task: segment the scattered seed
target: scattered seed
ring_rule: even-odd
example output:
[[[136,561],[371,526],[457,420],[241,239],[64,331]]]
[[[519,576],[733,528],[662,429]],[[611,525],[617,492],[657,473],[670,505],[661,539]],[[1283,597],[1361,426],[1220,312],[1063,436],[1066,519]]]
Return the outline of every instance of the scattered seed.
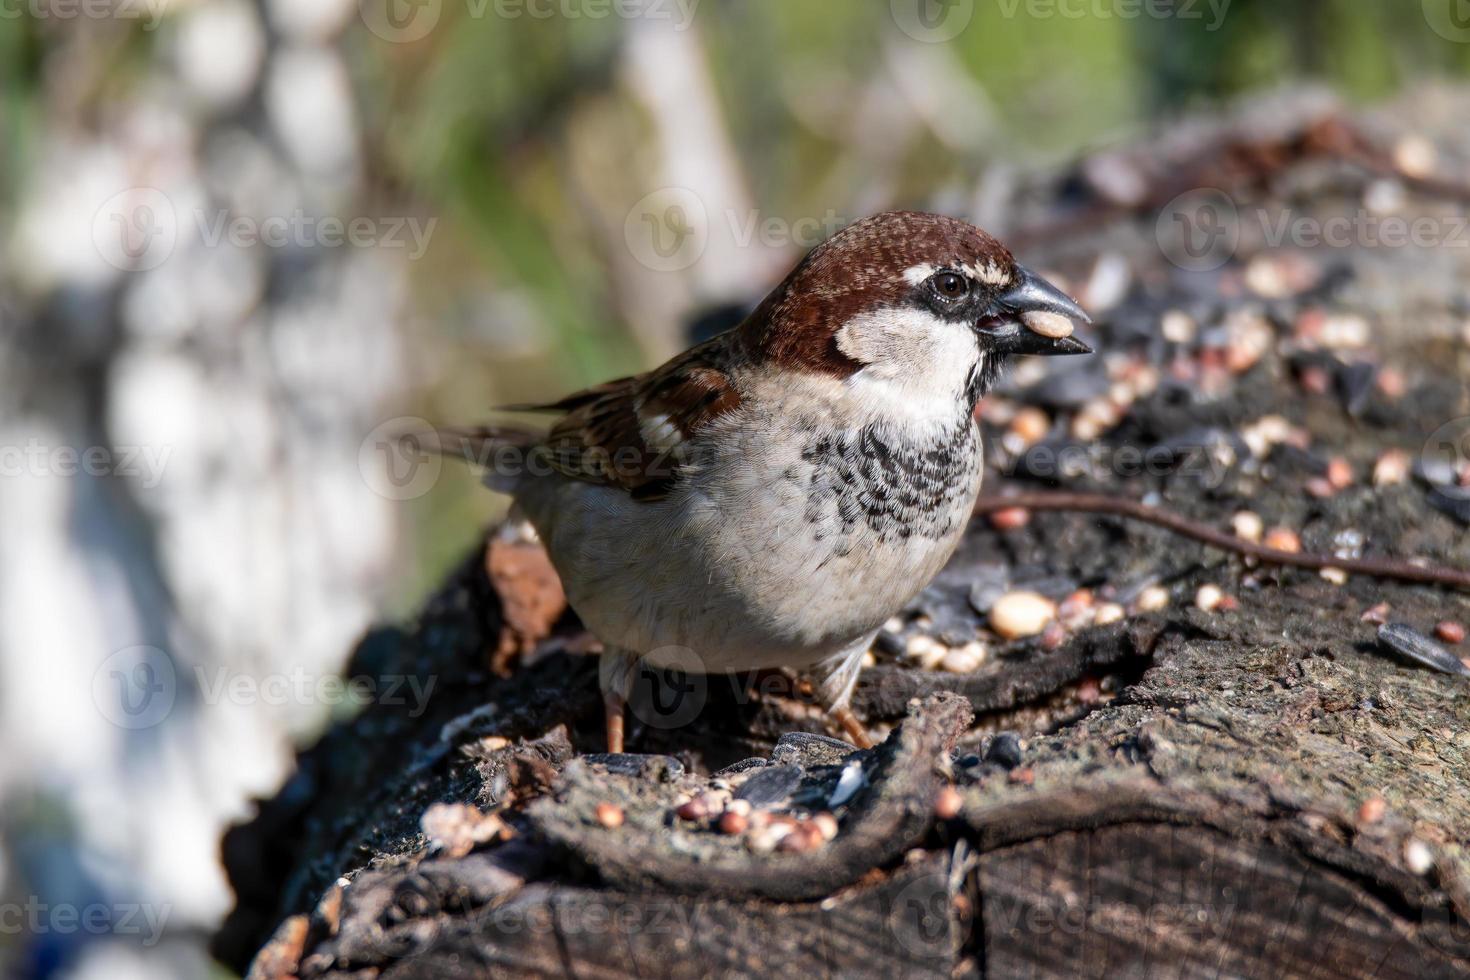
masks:
[[[1326,474],[1326,479],[1335,489],[1342,490],[1352,486],[1355,478],[1351,464],[1345,459],[1341,457],[1333,457],[1329,462]]]
[[[1393,148],[1392,154],[1395,165],[1400,172],[1409,177],[1422,179],[1432,176],[1437,166],[1438,154],[1435,145],[1422,135],[1412,134],[1400,138]]]
[[[1201,610],[1208,612],[1213,611],[1219,606],[1224,597],[1223,591],[1218,586],[1211,584],[1207,584],[1200,587],[1195,596],[1195,606]]]
[[[1223,612],[1232,612],[1237,611],[1240,607],[1240,602],[1234,595],[1225,594],[1221,598],[1216,607],[1216,611]]]
[[[989,522],[996,530],[1014,530],[1023,528],[1029,524],[1030,518],[1030,511],[1020,507],[1014,507],[997,510],[990,513]]]
[[[1357,819],[1359,824],[1370,825],[1379,822],[1386,813],[1387,805],[1383,797],[1375,795],[1363,801],[1358,811]]]
[[[720,818],[718,825],[720,832],[729,835],[737,835],[745,832],[748,827],[749,822],[746,816],[733,810],[727,810]]]
[[[1097,678],[1087,675],[1080,679],[1077,685],[1076,692],[1077,701],[1085,705],[1095,705],[1101,700],[1101,686]]]
[[[1252,259],[1247,266],[1245,273],[1245,284],[1257,295],[1270,299],[1284,299],[1294,292],[1281,265],[1273,256],[1262,254]]]
[[[963,799],[958,790],[953,786],[947,784],[939,790],[934,803],[934,813],[940,820],[950,820],[957,816],[962,809]]]
[[[771,853],[784,838],[793,832],[792,825],[784,823],[773,823],[766,826],[752,831],[746,839],[746,845],[753,853],[764,854]]]
[[[1319,569],[1319,576],[1330,583],[1339,586],[1346,584],[1349,578],[1348,573],[1344,570],[1332,567]]]
[[[1339,313],[1327,315],[1323,323],[1320,338],[1324,346],[1340,349],[1367,347],[1371,340],[1371,329],[1367,320],[1358,314]]]
[[[1298,379],[1303,390],[1312,395],[1325,395],[1332,390],[1333,379],[1330,373],[1320,366],[1310,365],[1301,370]]]
[[[1387,398],[1395,401],[1403,397],[1407,390],[1407,381],[1403,373],[1395,368],[1386,367],[1379,370],[1375,380],[1378,390]]]
[[[1446,643],[1453,644],[1461,644],[1466,638],[1466,628],[1460,623],[1446,620],[1438,623],[1435,629],[1435,634],[1437,638]]]
[[[839,825],[834,815],[828,812],[819,812],[812,819],[812,823],[818,830],[825,841],[831,841],[838,835]]]
[[[1392,449],[1383,453],[1375,463],[1372,480],[1375,487],[1382,487],[1401,484],[1407,480],[1411,467],[1411,460],[1408,453],[1397,449]]]
[[[707,794],[700,794],[676,809],[676,816],[683,820],[694,821],[701,821],[713,816],[717,808],[716,802]]]
[[[748,802],[753,808],[765,806],[779,802],[788,797],[801,784],[802,768],[795,765],[776,765],[763,768],[755,772],[736,792],[736,798]]]
[[[1380,626],[1386,623],[1391,609],[1388,603],[1382,602],[1364,611],[1360,619],[1361,622]]]
[[[1026,407],[1017,412],[1010,425],[1009,432],[1019,440],[1023,448],[1028,448],[1046,437],[1051,427],[1051,420],[1044,410],[1034,407]]]
[[[1304,485],[1307,492],[1312,496],[1319,499],[1327,499],[1336,495],[1338,489],[1324,475],[1308,479]]]
[[[1377,634],[1380,641],[1392,651],[1409,661],[1447,673],[1470,677],[1470,670],[1456,657],[1433,640],[1404,624],[1391,622],[1380,626]]]
[[[778,846],[780,850],[802,853],[823,847],[827,841],[820,830],[812,821],[808,820],[798,824],[794,831],[782,840]]]
[[[1232,519],[1232,529],[1236,536],[1244,540],[1255,542],[1259,542],[1264,532],[1264,522],[1258,514],[1250,511],[1242,511],[1235,514]]]
[[[905,653],[911,659],[918,661],[922,669],[931,670],[937,668],[947,652],[947,648],[932,637],[925,634],[915,634],[907,643]]]
[[[1288,528],[1276,527],[1266,533],[1264,540],[1265,546],[1275,550],[1296,553],[1301,551],[1301,543],[1300,538],[1296,532]]]
[[[986,659],[987,651],[985,645],[977,641],[973,641],[964,646],[950,650],[944,657],[939,666],[948,673],[961,674],[968,674],[979,668]]]
[[[1409,870],[1416,875],[1424,875],[1431,871],[1434,865],[1433,855],[1428,846],[1422,841],[1412,837],[1405,845],[1404,854],[1405,862]]]
[[[1198,328],[1197,322],[1188,314],[1179,310],[1169,310],[1162,316],[1160,324],[1160,331],[1164,338],[1172,343],[1183,344],[1189,344],[1194,341]]]
[[[1045,597],[1033,592],[1019,591],[1005,594],[996,600],[989,613],[990,627],[1005,639],[1014,639],[1036,635],[1044,630],[1047,624],[1055,618],[1057,610],[1055,604]]]
[[[1023,746],[1019,737],[1014,732],[1001,732],[994,736],[987,746],[983,757],[985,761],[995,764],[1007,769],[1012,769],[1020,765],[1023,758]]]
[[[599,824],[610,830],[619,827],[624,823],[625,816],[622,808],[607,802],[599,802],[595,809],[595,817]]]
[[[1117,425],[1122,418],[1118,408],[1110,401],[1104,398],[1090,400],[1084,404],[1073,419],[1071,425],[1071,433],[1074,438],[1083,441],[1094,441]]]
[[[1160,586],[1150,586],[1140,592],[1134,603],[1136,609],[1140,612],[1144,613],[1160,611],[1169,605],[1170,597],[1168,590]]]
[[[1075,591],[1068,595],[1060,604],[1058,610],[1059,614],[1064,617],[1075,615],[1079,612],[1090,608],[1094,605],[1095,597],[1091,589],[1082,588]]]
[[[834,809],[848,802],[863,786],[865,782],[865,776],[861,764],[857,762],[848,762],[841,773],[836,786],[827,801],[827,807]]]
[[[1116,603],[1106,602],[1098,605],[1093,624],[1101,626],[1122,620],[1126,614],[1124,608]]]

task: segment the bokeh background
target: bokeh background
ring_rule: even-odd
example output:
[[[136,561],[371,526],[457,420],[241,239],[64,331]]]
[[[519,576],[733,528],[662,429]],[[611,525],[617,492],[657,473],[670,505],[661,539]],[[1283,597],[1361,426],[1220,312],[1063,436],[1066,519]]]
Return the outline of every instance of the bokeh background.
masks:
[[[1348,102],[1373,102],[1470,71],[1470,4],[1462,0],[860,0],[0,0],[0,970],[19,977],[224,976],[204,950],[232,898],[218,862],[219,833],[288,775],[294,749],[365,698],[427,694],[335,683],[351,645],[372,622],[409,614],[447,566],[468,552],[499,505],[467,473],[395,454],[393,435],[407,425],[483,420],[495,404],[541,399],[656,363],[754,302],[800,254],[852,219],[889,206],[921,206],[975,219],[1005,237],[1015,175],[1053,166],[1251,92],[1311,83]]]

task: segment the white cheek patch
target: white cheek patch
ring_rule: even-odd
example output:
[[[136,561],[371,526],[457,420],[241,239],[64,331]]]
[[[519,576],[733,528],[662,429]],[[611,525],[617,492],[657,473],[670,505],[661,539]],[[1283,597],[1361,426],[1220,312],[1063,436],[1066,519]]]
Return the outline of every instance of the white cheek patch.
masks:
[[[966,324],[952,323],[920,309],[890,308],[864,313],[847,322],[837,333],[838,348],[864,366],[849,379],[848,389],[874,417],[951,424],[955,410],[981,357],[973,331]]]
[[[917,286],[929,278],[937,270],[931,263],[921,263],[910,267],[904,271],[903,277],[910,285]]]

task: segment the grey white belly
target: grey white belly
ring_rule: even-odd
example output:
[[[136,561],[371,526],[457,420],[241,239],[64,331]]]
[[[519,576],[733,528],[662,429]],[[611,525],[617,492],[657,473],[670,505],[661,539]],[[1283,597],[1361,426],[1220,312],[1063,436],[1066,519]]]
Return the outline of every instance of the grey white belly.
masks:
[[[684,664],[691,650],[711,672],[781,666],[809,667],[875,632],[938,572],[958,544],[980,486],[981,460],[978,432],[966,414],[949,424],[904,431],[869,426],[814,435],[801,418],[770,418],[769,427],[744,425],[750,439],[721,439],[695,452],[696,464],[667,499],[640,503],[617,489],[558,479],[518,495],[522,507],[541,533],[575,610],[603,643],[644,654],[657,663],[663,648],[679,648],[667,658]]]

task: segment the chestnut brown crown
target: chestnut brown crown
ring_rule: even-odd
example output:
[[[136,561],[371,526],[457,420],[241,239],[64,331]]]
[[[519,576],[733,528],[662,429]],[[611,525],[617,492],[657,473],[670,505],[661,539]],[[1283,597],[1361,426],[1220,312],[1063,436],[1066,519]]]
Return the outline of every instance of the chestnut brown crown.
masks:
[[[861,367],[837,348],[837,330],[852,318],[882,308],[922,307],[944,320],[970,323],[998,353],[1070,354],[1090,352],[1085,345],[1071,337],[1043,344],[1016,320],[1028,312],[1048,312],[1086,323],[1089,318],[1070,298],[1017,263],[1009,250],[993,236],[963,220],[922,212],[892,210],[853,223],[812,251],[766,298],[741,328],[748,351],[776,363],[845,376]]]

